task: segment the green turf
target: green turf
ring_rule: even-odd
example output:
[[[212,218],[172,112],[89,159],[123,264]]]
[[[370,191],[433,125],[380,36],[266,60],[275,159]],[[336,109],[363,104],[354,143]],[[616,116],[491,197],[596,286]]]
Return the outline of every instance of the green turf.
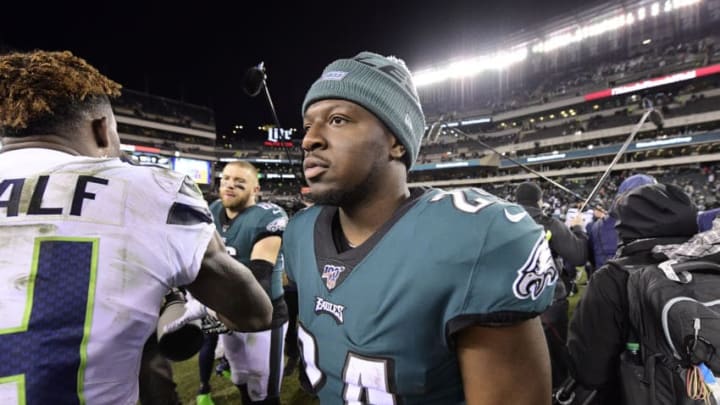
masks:
[[[195,398],[199,384],[199,378],[197,360],[197,356],[186,361],[174,363],[173,367],[174,373],[174,378],[177,384],[177,390],[184,405],[195,404]],[[291,405],[316,405],[320,403],[307,394],[300,388],[298,380],[298,372],[297,369],[293,374],[284,378],[281,390],[281,400],[282,404]],[[240,395],[236,387],[228,380],[213,373],[210,382],[212,389],[212,397],[216,405],[231,404],[240,404]]]
[[[578,267],[578,271],[579,277],[576,281],[578,286],[578,292],[572,296],[568,297],[569,307],[569,319],[571,319],[575,309],[587,285],[587,275],[583,267]]]

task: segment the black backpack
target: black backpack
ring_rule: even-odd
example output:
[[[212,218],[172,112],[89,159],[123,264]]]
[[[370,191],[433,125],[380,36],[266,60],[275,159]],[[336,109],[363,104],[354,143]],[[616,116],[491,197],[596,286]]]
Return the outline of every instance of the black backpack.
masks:
[[[620,356],[620,373],[626,405],[644,404],[663,405],[717,404],[710,391],[708,402],[692,399],[687,395],[686,378],[695,365],[703,363],[716,375],[720,375],[720,311],[720,264],[713,261],[690,261],[679,263],[672,261],[654,264],[639,265],[625,265],[621,259],[607,261],[613,266],[629,273],[627,288],[631,331],[627,341],[639,343],[639,353],[635,355],[627,350]]]

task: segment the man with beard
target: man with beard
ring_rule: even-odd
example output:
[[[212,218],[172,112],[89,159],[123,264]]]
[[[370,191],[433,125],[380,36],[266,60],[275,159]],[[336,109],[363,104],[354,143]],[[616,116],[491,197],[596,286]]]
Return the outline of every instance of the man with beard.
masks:
[[[549,404],[551,395],[549,358],[538,314],[550,305],[557,276],[543,231],[521,207],[503,201],[480,189],[439,190],[409,189],[406,176],[416,158],[425,129],[424,116],[410,72],[401,59],[363,52],[352,58],[333,61],[309,90],[302,107],[305,134],[301,144],[305,153],[304,172],[315,205],[294,215],[283,237],[283,252],[288,277],[297,285],[299,301],[299,336],[302,358],[302,382],[322,403],[425,404]]]
[[[231,380],[240,390],[244,404],[278,404],[283,364],[283,345],[288,321],[287,308],[283,297],[282,274],[283,267],[278,255],[281,244],[281,237],[288,219],[284,210],[275,204],[255,201],[260,190],[258,182],[258,172],[252,164],[243,161],[229,162],[223,169],[219,192],[221,198],[210,205],[216,227],[227,247],[228,253],[251,270],[273,302],[273,317],[270,329],[261,332],[220,334],[225,355],[231,371]],[[199,358],[201,384],[197,399],[197,404],[211,404],[209,379],[212,373],[215,350],[219,335],[209,333],[205,339]]]

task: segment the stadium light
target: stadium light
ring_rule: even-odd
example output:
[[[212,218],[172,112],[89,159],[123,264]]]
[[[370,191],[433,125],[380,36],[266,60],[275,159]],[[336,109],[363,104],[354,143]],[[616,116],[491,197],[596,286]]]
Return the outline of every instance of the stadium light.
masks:
[[[472,76],[488,70],[500,70],[505,69],[512,65],[523,61],[527,58],[528,50],[524,45],[511,51],[502,51],[492,55],[482,56],[460,60],[439,68],[433,69],[428,69],[412,73],[416,86],[420,87],[444,81],[450,79],[457,79]]]
[[[465,120],[461,121],[460,125],[465,126],[465,125],[469,125],[483,123],[487,123],[491,122],[491,119],[486,117],[482,117],[484,118],[480,118]]]
[[[420,87],[448,80],[472,76],[488,70],[501,70],[525,60],[529,52],[536,53],[546,53],[580,42],[587,38],[594,37],[632,25],[639,21],[644,21],[648,14],[647,7],[643,5],[634,10],[627,7],[614,10],[611,14],[601,15],[584,24],[574,24],[561,29],[543,38],[539,38],[518,46],[509,52],[503,51],[490,55],[486,55],[460,60],[441,67],[422,70],[413,73],[416,85]],[[649,7],[649,14],[654,17],[658,17],[661,12],[661,4],[665,12],[675,11],[701,2],[703,0],[665,0],[665,2],[655,1]]]
[[[631,11],[629,14],[628,12],[625,19],[626,25],[631,25],[635,22],[635,18],[633,13]]]
[[[677,9],[693,5],[698,3],[702,0],[673,0],[672,2],[674,10],[675,9]]]
[[[651,5],[651,14],[653,17],[657,17],[659,15],[660,11],[660,6],[658,2],[656,2]]]

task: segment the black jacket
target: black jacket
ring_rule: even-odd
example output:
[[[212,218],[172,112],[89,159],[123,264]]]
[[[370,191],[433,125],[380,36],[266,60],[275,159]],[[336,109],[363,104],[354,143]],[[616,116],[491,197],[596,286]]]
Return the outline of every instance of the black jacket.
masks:
[[[523,205],[523,207],[534,220],[545,228],[545,230],[551,232],[551,236],[549,244],[554,256],[558,256],[562,258],[564,262],[573,266],[581,266],[585,264],[588,259],[588,238],[583,226],[575,226],[570,229],[562,222],[555,218],[544,215],[541,209],[536,206],[529,206]]]
[[[629,331],[629,308],[626,285],[629,273],[606,264],[593,274],[584,295],[574,313],[570,323],[568,341],[571,374],[579,384],[586,388],[599,390],[594,404],[621,404],[621,386],[618,380],[619,356],[625,348]],[[650,264],[658,261],[651,256],[653,246],[685,242],[688,238],[661,238],[641,239],[628,244],[618,251],[619,260],[628,265]]]

